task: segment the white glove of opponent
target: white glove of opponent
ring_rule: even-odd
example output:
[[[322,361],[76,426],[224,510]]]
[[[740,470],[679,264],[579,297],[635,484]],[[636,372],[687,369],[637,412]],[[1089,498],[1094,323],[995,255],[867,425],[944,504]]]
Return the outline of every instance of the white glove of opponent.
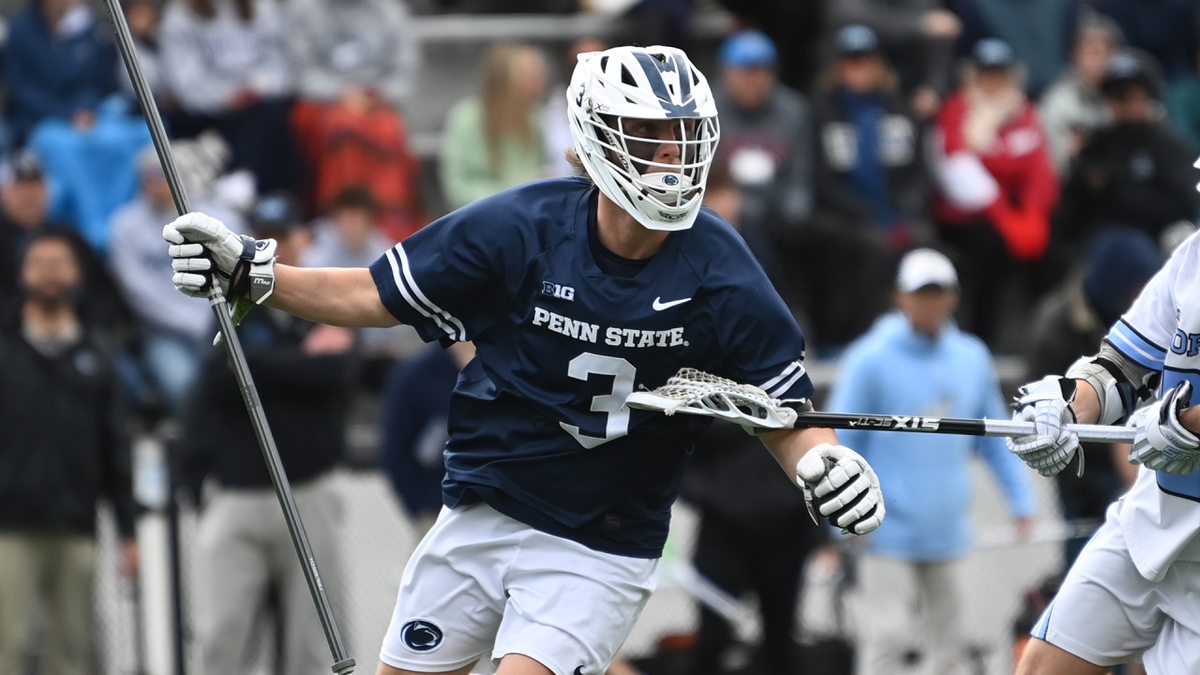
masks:
[[[1056,475],[1069,463],[1079,447],[1078,437],[1066,429],[1066,424],[1076,422],[1075,416],[1069,405],[1074,400],[1076,392],[1076,380],[1055,376],[1048,376],[1042,380],[1024,385],[1020,388],[1013,420],[1034,422],[1037,434],[1007,439],[1009,449],[1040,474],[1047,477]],[[1079,472],[1082,474],[1082,454]]]
[[[230,300],[245,297],[259,305],[273,294],[275,281],[274,268],[276,242],[272,239],[256,240],[250,237],[236,235],[219,220],[199,212],[184,214],[163,228],[163,237],[168,242],[174,273],[172,281],[178,290],[192,297],[206,297],[214,276]]]
[[[1200,439],[1179,422],[1179,412],[1189,406],[1193,386],[1187,381],[1183,381],[1158,401],[1135,412],[1126,425],[1137,428],[1137,433],[1129,455],[1129,463],[1176,475],[1188,475],[1200,469]]]
[[[824,443],[810,449],[798,463],[796,471],[810,512],[816,517],[816,513],[828,517],[831,523],[846,533],[862,535],[873,531],[879,527],[885,516],[885,507],[878,479],[873,470],[859,454],[848,448]]]

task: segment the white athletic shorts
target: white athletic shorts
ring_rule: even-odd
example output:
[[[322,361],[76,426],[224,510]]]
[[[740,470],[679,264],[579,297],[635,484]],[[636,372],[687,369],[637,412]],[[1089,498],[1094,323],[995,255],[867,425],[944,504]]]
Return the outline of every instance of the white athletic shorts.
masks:
[[[602,675],[628,636],[655,587],[657,560],[633,558],[597,552],[577,543],[537,531],[480,503],[452,510],[443,508],[438,520],[416,549],[404,572],[394,613],[379,658],[392,667],[421,672],[448,672],[476,662],[489,654],[494,665],[506,654],[522,654],[538,661],[557,675]]]
[[[1170,567],[1165,578],[1159,582],[1149,581],[1138,572],[1127,549],[1126,542],[1115,516],[1114,504],[1105,523],[1084,548],[1065,578],[1061,588],[1032,631],[1033,635],[1091,663],[1104,666],[1143,661],[1149,675],[1179,675],[1200,673],[1200,563],[1176,561]]]

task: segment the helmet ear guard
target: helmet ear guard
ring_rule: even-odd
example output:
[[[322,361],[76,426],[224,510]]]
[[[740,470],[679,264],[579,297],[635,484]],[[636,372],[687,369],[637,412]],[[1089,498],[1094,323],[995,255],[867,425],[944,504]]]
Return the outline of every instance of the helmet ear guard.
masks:
[[[580,55],[567,95],[574,149],[587,173],[606,196],[648,229],[669,231],[688,229],[697,217],[719,135],[715,104],[707,82],[682,51],[670,47],[622,47]],[[679,123],[672,140],[640,136],[625,127],[630,120],[670,121]],[[678,145],[678,162],[656,161],[655,149],[667,144]]]

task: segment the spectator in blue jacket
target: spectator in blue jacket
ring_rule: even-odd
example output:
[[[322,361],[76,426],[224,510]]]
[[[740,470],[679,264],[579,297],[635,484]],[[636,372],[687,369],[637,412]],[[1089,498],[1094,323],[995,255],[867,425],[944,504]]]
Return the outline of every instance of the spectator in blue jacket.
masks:
[[[90,128],[94,118],[94,110],[101,99],[116,89],[116,51],[105,26],[98,24],[93,12],[83,0],[31,0],[28,6],[14,18],[9,28],[4,63],[4,73],[7,90],[5,115],[15,146],[20,147],[33,126],[44,118],[55,118],[72,121],[79,128]]]
[[[905,656],[911,649],[912,610],[920,598],[924,610],[922,655],[933,673],[965,672],[966,650],[961,618],[964,595],[958,588],[956,567],[971,547],[970,507],[972,487],[969,467],[974,452],[982,456],[1004,490],[1020,538],[1027,536],[1036,503],[1023,464],[1008,452],[1002,439],[947,435],[903,434],[850,430],[838,431],[841,442],[858,449],[876,471],[888,501],[889,523],[866,540],[858,569],[861,599],[870,610],[862,615],[859,675],[890,674],[905,671]],[[930,249],[917,249],[902,258],[894,298],[900,311],[880,318],[871,330],[847,349],[840,378],[833,388],[829,408],[836,411],[928,416],[1002,419],[1007,415],[991,356],[981,340],[960,331],[949,318],[959,298],[957,275],[948,258]]]

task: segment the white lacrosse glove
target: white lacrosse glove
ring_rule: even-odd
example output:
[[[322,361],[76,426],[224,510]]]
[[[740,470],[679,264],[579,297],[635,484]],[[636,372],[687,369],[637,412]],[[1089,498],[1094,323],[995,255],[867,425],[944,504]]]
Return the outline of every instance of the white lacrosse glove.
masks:
[[[256,240],[252,237],[236,235],[218,219],[199,212],[184,214],[163,228],[163,237],[168,243],[174,274],[172,280],[177,289],[189,296],[205,297],[215,278],[230,300],[244,297],[256,304],[261,304],[273,294],[275,280],[274,269],[276,242],[272,239]]]
[[[873,470],[859,454],[843,446],[824,443],[810,449],[797,465],[796,471],[810,514],[825,516],[845,533],[862,535],[873,531],[879,527],[885,517],[885,507],[878,479]]]
[[[1178,475],[1188,475],[1200,469],[1200,439],[1179,422],[1179,412],[1189,406],[1193,387],[1186,379],[1169,392],[1160,400],[1135,412],[1126,426],[1136,427],[1137,433],[1129,455],[1130,464],[1143,465],[1152,470]]]
[[[1007,439],[1009,449],[1040,474],[1048,477],[1056,475],[1066,467],[1078,450],[1079,442],[1075,434],[1067,430],[1066,425],[1076,421],[1074,413],[1069,406],[1076,396],[1076,383],[1074,379],[1052,376],[1048,376],[1041,380],[1024,385],[1019,390],[1013,420],[1034,422],[1037,434]],[[1079,470],[1082,475],[1082,453]]]

